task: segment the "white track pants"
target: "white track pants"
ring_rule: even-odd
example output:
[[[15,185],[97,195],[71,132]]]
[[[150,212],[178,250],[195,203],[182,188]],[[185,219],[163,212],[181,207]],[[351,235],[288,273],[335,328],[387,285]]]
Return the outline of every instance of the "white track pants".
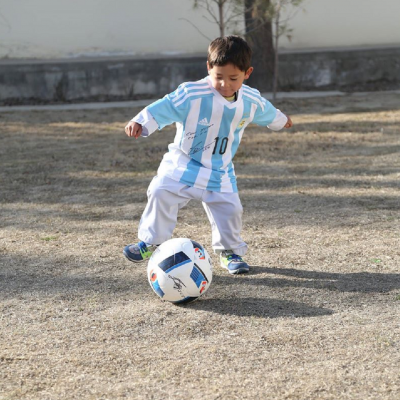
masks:
[[[224,250],[231,250],[236,254],[243,256],[247,250],[247,246],[240,236],[242,225],[242,216],[243,210],[238,193],[222,193],[209,191],[188,186],[167,177],[161,177],[155,176],[150,184],[147,192],[148,202],[139,224],[138,235],[139,239],[150,244],[159,244],[171,238],[176,225],[179,210],[188,204],[190,200],[201,200],[210,222],[212,230],[212,244],[214,251],[218,253]]]

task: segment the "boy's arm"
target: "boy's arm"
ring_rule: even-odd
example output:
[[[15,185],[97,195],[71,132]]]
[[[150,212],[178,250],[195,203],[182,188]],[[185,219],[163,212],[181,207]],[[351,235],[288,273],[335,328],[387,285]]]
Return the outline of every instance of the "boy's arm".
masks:
[[[279,110],[274,107],[268,100],[262,98],[262,103],[263,107],[258,107],[252,122],[261,126],[266,126],[270,129],[274,131],[278,131],[284,128],[290,128],[293,124],[289,116],[286,115]]]
[[[173,123],[182,121],[186,118],[189,101],[176,101],[182,98],[182,90],[180,86],[176,91],[169,94],[163,98],[151,104],[134,117],[125,128],[127,135],[137,137],[141,136],[145,137],[150,135],[157,129],[161,130],[165,126],[169,125]]]
[[[156,130],[159,126],[154,118],[148,110],[148,107],[147,107],[139,113],[126,125],[125,129],[126,135],[137,138],[140,136],[147,137]]]
[[[267,125],[269,129],[273,130],[274,131],[278,131],[285,127],[289,122],[289,117],[287,116],[278,109],[276,109],[276,113],[275,117],[272,122],[271,122]]]

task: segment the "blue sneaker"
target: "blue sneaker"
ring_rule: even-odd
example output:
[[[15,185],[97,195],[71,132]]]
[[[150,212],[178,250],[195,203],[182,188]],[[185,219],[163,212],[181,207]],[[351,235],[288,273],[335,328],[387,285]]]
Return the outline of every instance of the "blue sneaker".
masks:
[[[141,241],[136,244],[132,244],[125,247],[123,251],[124,256],[130,261],[135,262],[142,262],[150,258],[155,249],[159,246],[155,245],[148,244],[142,241]]]
[[[226,269],[227,269],[230,274],[240,274],[249,272],[249,265],[245,262],[243,260],[241,256],[235,254],[230,250],[225,250],[227,251],[223,251],[220,255],[220,258],[221,266]]]

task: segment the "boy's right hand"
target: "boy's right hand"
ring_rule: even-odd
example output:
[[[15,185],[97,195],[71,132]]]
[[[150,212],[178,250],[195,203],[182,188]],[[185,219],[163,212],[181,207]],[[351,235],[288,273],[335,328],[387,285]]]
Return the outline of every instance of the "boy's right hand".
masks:
[[[284,128],[291,128],[293,125],[293,123],[291,119],[288,115],[286,115],[287,119],[287,123],[285,124]]]
[[[142,125],[132,121],[131,121],[126,125],[125,130],[127,136],[131,137],[135,137],[136,139],[141,136],[142,130]]]

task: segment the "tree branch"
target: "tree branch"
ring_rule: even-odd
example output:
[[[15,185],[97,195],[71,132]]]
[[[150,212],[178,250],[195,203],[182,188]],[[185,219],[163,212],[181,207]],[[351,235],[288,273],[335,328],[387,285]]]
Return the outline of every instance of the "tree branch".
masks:
[[[189,20],[185,18],[179,18],[179,20],[183,20],[187,22],[195,28],[198,32],[199,33],[205,38],[209,41],[211,42],[213,40],[211,39],[202,33],[200,29]]]

